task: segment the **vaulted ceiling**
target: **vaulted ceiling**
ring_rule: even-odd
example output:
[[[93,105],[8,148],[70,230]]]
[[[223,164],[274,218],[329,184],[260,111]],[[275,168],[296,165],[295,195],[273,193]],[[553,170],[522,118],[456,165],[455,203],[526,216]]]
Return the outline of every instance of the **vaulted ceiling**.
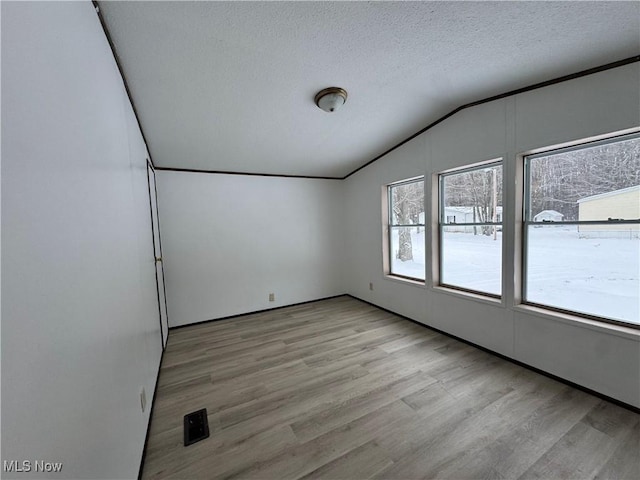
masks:
[[[102,2],[98,4],[121,65],[155,166],[218,171],[342,177],[460,105],[505,92],[637,55],[640,51],[640,2],[141,2]],[[328,86],[344,87],[350,95],[343,109],[329,115],[314,106],[314,94]]]

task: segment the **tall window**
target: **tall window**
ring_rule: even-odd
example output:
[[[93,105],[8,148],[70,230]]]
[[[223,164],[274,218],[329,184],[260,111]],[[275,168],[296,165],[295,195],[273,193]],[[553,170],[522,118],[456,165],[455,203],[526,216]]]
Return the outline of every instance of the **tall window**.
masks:
[[[447,286],[497,297],[501,296],[502,242],[502,165],[499,161],[481,166],[440,174],[439,230],[440,240],[440,285]]]
[[[424,180],[421,178],[389,185],[387,192],[389,204],[388,247],[390,274],[416,280],[425,280],[425,223],[424,200]]]
[[[640,239],[640,135],[634,134],[528,156],[525,159],[525,223],[523,296],[526,303],[632,324],[640,325]]]

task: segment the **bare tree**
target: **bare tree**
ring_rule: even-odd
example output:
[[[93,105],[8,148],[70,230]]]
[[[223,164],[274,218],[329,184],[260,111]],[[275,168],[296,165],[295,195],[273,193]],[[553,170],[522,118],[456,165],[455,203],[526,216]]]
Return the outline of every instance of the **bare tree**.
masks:
[[[392,197],[392,205],[393,225],[403,225],[398,228],[398,235],[399,245],[395,256],[402,261],[413,260],[413,248],[411,234],[411,228],[407,225],[414,225],[419,223],[420,213],[424,211],[424,181],[419,181],[391,187]]]
[[[633,186],[640,185],[640,139],[633,138],[625,141],[605,144],[532,159],[530,163],[530,199],[532,216],[544,210],[554,210],[563,213],[565,220],[578,220],[578,200],[585,197],[613,191]]]
[[[470,208],[473,216],[473,223],[482,223],[495,222],[497,218],[497,207],[502,204],[502,165],[450,175],[444,177],[444,206],[449,207],[461,207]],[[494,226],[487,225],[473,228],[476,235],[479,229],[483,235],[495,234]]]

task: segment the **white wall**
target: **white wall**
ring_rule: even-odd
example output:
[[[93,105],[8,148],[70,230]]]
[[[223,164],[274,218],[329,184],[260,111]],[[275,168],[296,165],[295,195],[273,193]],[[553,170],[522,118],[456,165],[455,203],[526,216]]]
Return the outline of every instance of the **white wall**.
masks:
[[[342,279],[343,237],[343,214],[342,181],[326,180],[158,171],[157,175],[161,229],[170,327],[302,302],[345,293]],[[268,293],[275,293],[275,302],[268,302]]]
[[[626,66],[463,110],[354,175],[345,180],[346,232],[345,280],[348,293],[556,375],[635,406],[640,406],[640,332],[541,313],[517,305],[517,292],[514,285],[516,251],[516,154],[529,150],[640,126],[640,64],[634,63]],[[406,284],[383,276],[382,263],[381,186],[398,180],[425,174],[427,212],[431,212],[433,194],[431,177],[441,171],[499,157],[505,157],[505,183],[503,280],[505,295],[502,302],[494,302],[432,287],[431,265],[427,266],[427,287]],[[428,259],[432,251],[432,244],[427,240]],[[368,290],[369,282],[374,282],[374,291]]]
[[[138,473],[161,351],[145,161],[146,150],[111,52],[91,2],[2,3],[2,460],[63,462],[63,471],[55,478],[135,478]],[[139,393],[144,386],[148,403],[146,413],[141,412]],[[34,472],[13,475],[17,478],[39,478]]]

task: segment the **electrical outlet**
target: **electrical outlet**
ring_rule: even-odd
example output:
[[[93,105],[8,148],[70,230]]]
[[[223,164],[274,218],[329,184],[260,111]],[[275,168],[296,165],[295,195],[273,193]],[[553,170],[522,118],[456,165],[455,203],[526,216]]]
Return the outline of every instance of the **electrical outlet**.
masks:
[[[146,406],[146,395],[145,388],[143,387],[140,393],[140,400],[142,412],[145,412]]]
[[[373,284],[371,281],[369,284],[369,290],[373,291],[374,289]]]
[[[273,293],[269,293],[269,301],[271,302],[275,301],[275,294]]]

